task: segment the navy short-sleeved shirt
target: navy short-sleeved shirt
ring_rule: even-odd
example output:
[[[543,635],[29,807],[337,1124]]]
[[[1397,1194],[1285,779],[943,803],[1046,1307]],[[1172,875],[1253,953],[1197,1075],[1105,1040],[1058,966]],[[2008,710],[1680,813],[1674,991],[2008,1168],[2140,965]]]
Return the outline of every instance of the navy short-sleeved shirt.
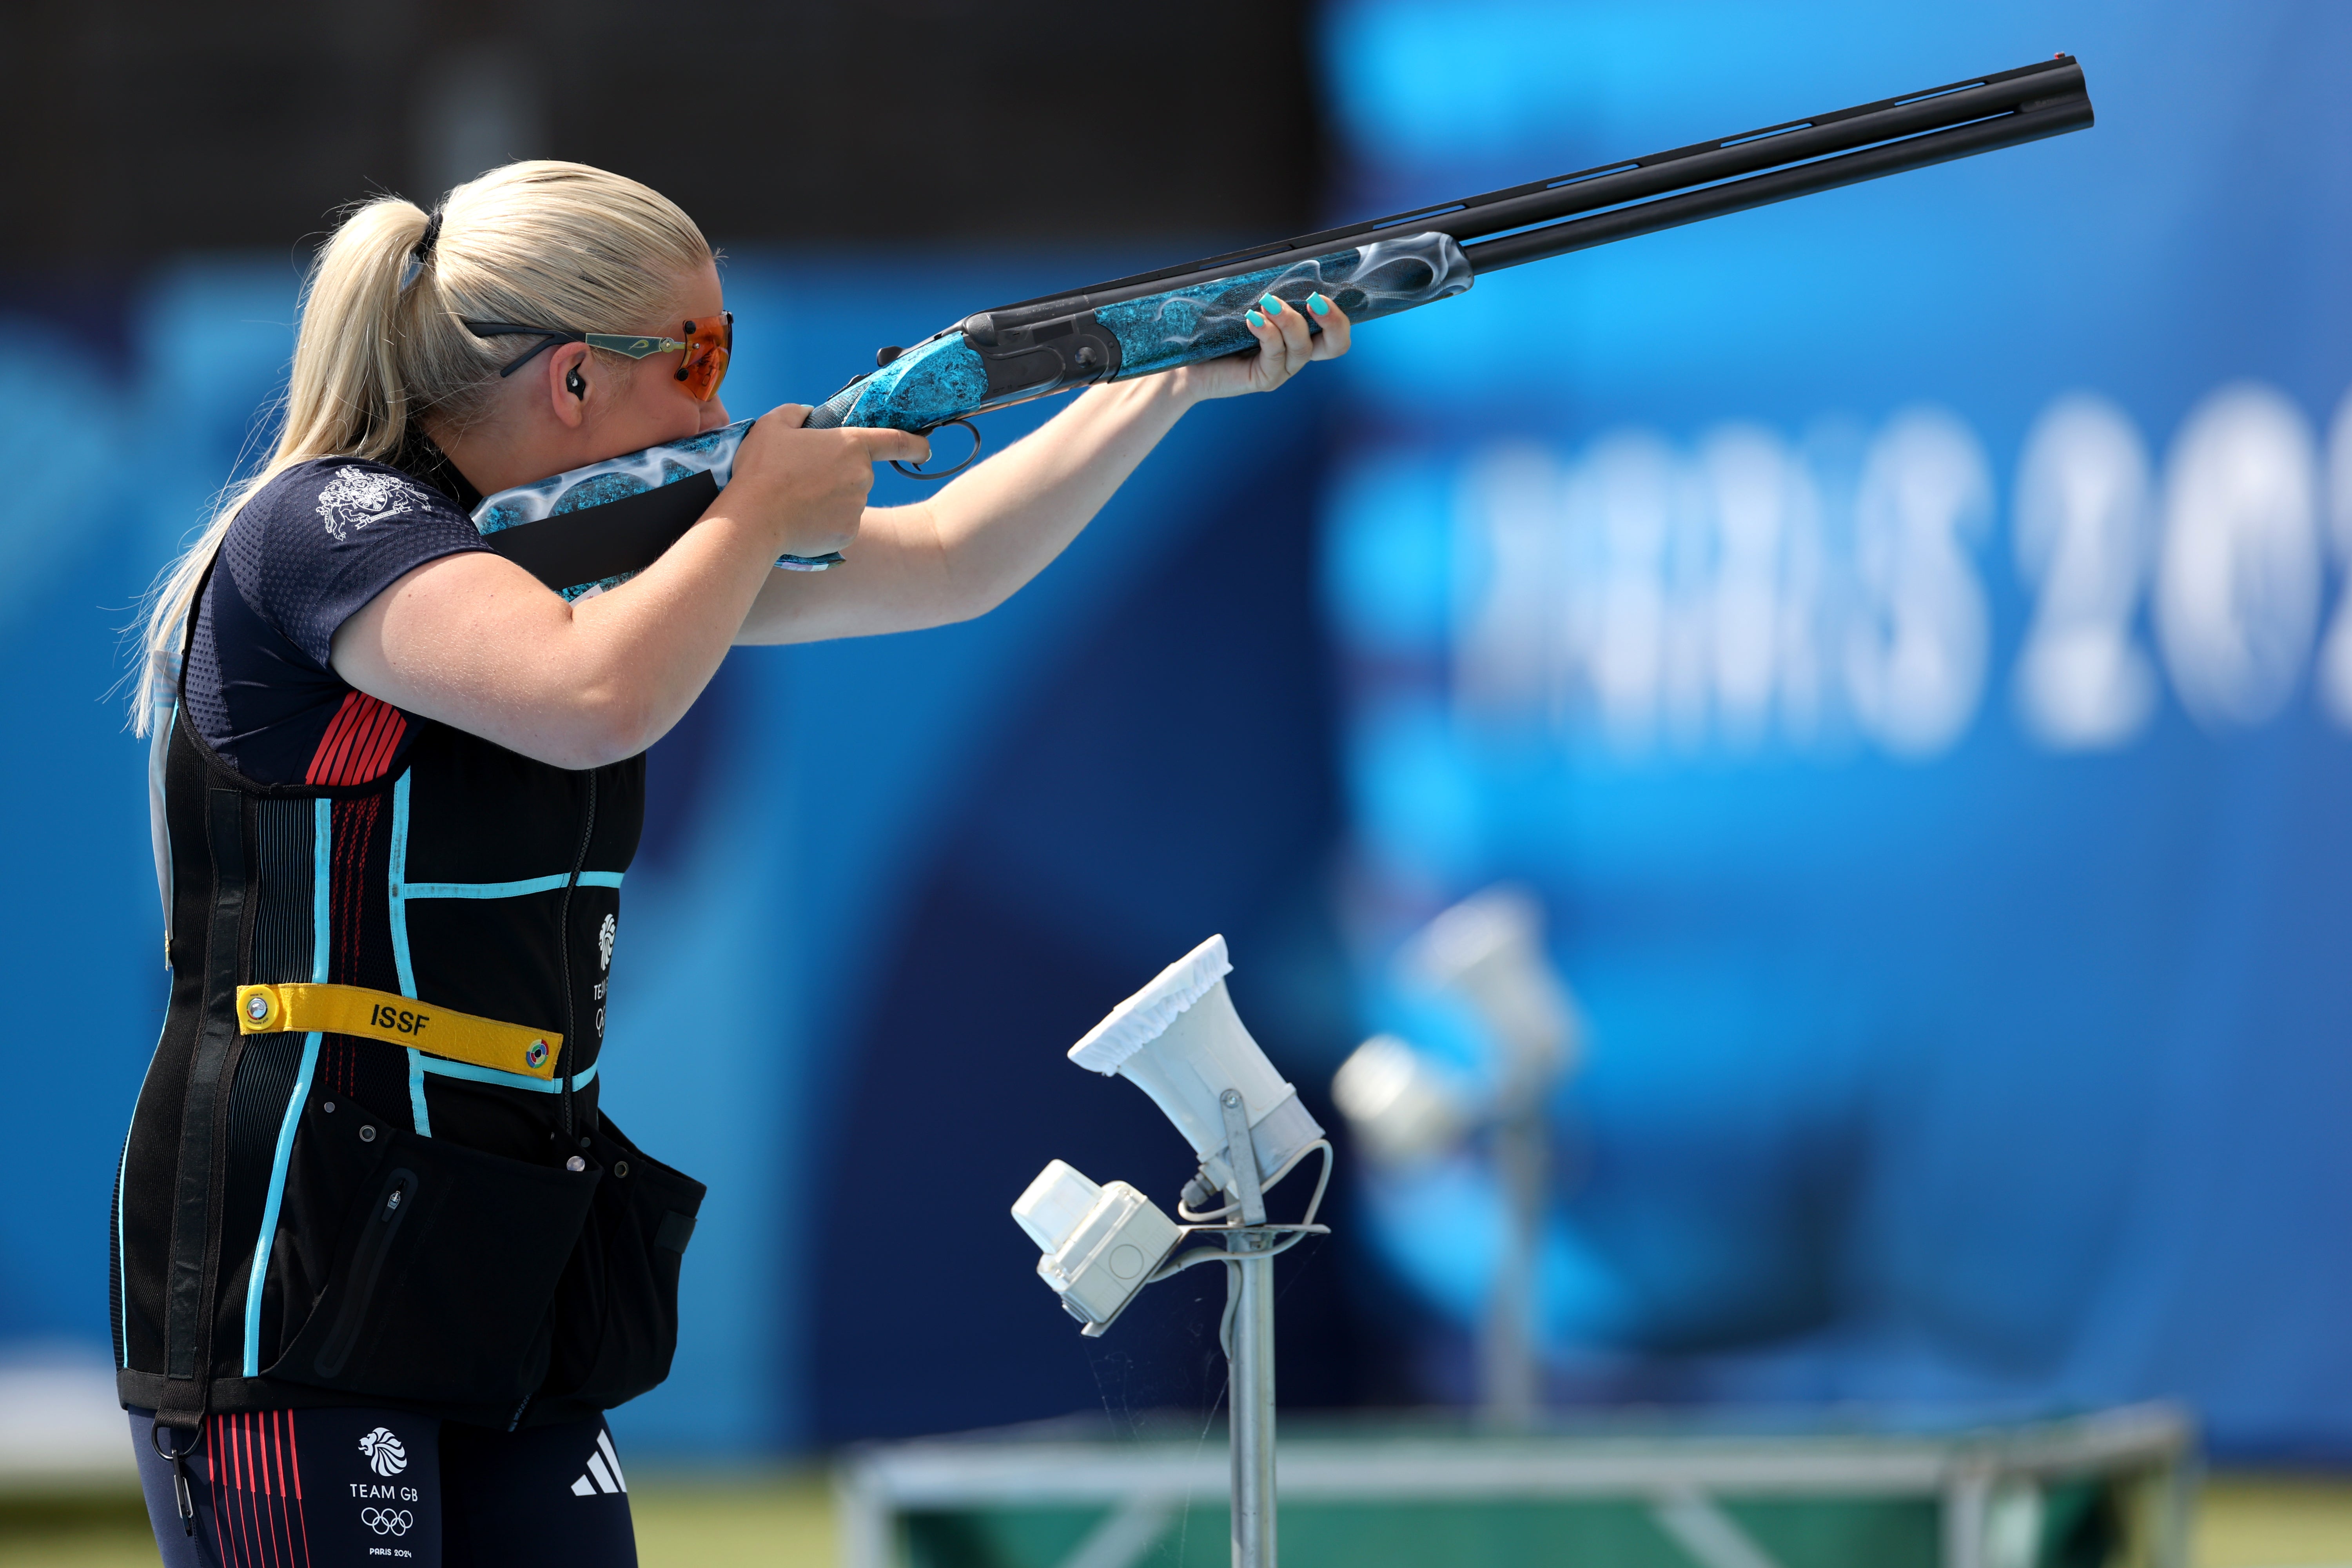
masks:
[[[339,457],[304,462],[276,477],[241,510],[223,538],[213,575],[199,603],[186,665],[185,703],[197,732],[235,769],[260,784],[353,784],[378,779],[397,766],[415,729],[410,715],[354,689],[330,667],[331,640],[343,623],[406,572],[441,556],[488,548],[452,490],[475,498],[444,461],[434,466],[437,485],[385,464]]]

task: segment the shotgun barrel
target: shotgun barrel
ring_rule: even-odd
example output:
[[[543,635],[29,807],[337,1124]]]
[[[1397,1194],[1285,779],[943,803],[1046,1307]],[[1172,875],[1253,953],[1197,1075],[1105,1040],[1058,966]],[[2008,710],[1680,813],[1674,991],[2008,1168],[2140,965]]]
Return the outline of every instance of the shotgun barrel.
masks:
[[[2047,61],[1637,158],[1540,180],[1008,305],[979,314],[998,330],[1254,272],[1412,232],[1442,232],[1461,244],[1477,271],[1483,272],[2091,126],[2095,118],[2080,63],[2062,54]]]

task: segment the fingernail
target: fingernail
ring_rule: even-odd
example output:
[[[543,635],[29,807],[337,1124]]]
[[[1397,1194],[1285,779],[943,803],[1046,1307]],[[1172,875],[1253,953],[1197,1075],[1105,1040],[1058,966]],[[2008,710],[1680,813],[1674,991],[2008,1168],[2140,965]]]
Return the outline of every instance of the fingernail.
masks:
[[[1308,296],[1307,306],[1318,316],[1328,315],[1330,307],[1328,300],[1318,292]]]
[[[1265,328],[1267,324],[1265,318],[1255,310],[1246,312],[1246,320],[1253,328]]]
[[[1263,297],[1261,302],[1265,308],[1266,315],[1271,316],[1281,314],[1285,308],[1283,301],[1269,292]]]

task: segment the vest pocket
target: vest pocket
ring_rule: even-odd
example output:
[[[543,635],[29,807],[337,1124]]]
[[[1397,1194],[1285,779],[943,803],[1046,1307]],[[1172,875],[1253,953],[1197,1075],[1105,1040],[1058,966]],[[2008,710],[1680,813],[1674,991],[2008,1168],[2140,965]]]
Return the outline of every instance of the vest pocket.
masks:
[[[553,1315],[554,1352],[544,1390],[551,1397],[607,1409],[652,1389],[668,1375],[677,1340],[677,1292],[682,1258],[707,1189],[703,1184],[644,1154],[606,1118],[601,1118],[588,1152],[604,1171],[575,1249],[558,1287]]]
[[[518,1405],[542,1382],[551,1352],[549,1306],[600,1184],[600,1174],[533,1165],[386,1127],[388,1146],[349,1206],[324,1289],[289,1345],[265,1376],[380,1398],[504,1411]]]

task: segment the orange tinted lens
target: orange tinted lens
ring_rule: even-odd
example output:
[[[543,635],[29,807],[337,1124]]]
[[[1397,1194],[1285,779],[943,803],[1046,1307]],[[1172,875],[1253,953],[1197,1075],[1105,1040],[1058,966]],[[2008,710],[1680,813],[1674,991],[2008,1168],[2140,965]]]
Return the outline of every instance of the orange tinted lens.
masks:
[[[677,377],[695,399],[706,402],[715,395],[725,374],[731,353],[732,312],[725,312],[719,318],[687,321],[683,335],[688,344]]]

